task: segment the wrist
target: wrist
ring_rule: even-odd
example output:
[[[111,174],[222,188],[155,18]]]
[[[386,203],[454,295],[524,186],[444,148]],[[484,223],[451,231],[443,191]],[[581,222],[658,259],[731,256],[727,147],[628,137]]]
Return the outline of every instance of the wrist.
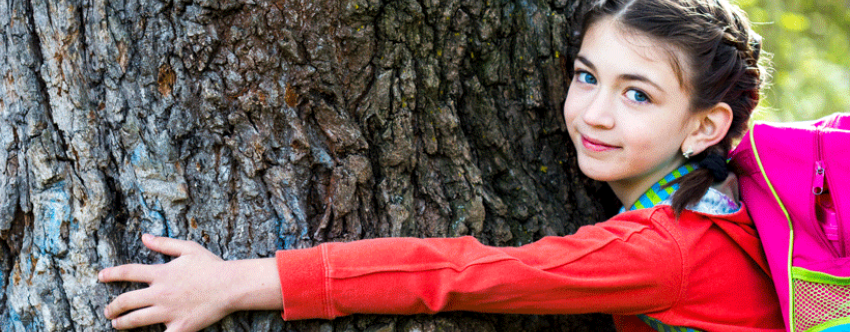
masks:
[[[223,273],[229,274],[225,277],[229,285],[226,292],[226,305],[230,312],[253,310],[282,310],[281,290],[275,258],[263,258],[261,259],[252,259],[228,261],[224,262],[225,266]]]

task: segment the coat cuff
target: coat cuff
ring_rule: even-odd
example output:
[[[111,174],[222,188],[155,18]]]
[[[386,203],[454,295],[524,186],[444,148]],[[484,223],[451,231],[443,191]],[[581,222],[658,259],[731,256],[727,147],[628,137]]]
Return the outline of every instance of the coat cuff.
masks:
[[[281,250],[276,252],[276,259],[281,288],[283,309],[282,316],[284,320],[296,320],[317,318],[330,319],[334,318],[329,309],[327,268],[325,263],[326,249],[324,245],[308,249],[292,250]]]

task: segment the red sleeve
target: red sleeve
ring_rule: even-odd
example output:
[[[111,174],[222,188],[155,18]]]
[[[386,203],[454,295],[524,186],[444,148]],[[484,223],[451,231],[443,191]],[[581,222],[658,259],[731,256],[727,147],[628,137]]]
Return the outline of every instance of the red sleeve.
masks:
[[[663,310],[671,307],[679,297],[683,278],[681,252],[675,235],[656,223],[621,220],[610,220],[596,225],[582,227],[576,234],[563,237],[548,237],[521,247],[494,247],[482,245],[473,237],[431,239],[401,238],[385,238],[344,243],[326,243],[311,249],[278,251],[276,255],[283,296],[284,319],[330,318],[357,313],[409,314],[459,310],[485,312],[536,314],[568,314],[592,312],[619,314],[634,314]]]

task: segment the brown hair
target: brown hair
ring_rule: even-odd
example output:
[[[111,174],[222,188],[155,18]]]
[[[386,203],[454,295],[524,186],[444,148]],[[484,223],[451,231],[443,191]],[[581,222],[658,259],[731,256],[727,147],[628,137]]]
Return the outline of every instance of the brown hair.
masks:
[[[734,141],[742,136],[752,112],[758,103],[765,68],[759,62],[761,37],[751,30],[748,19],[743,11],[726,0],[601,0],[596,2],[586,15],[584,29],[603,18],[611,18],[626,28],[641,32],[674,48],[684,54],[685,59],[680,59],[670,50],[673,67],[685,89],[691,92],[691,110],[695,112],[707,109],[721,102],[727,103],[732,109],[733,118],[729,131],[719,143],[690,158],[697,163],[713,153],[725,159]],[[711,170],[702,167],[674,181],[681,187],[672,196],[672,206],[678,215],[687,206],[698,202],[716,179]]]

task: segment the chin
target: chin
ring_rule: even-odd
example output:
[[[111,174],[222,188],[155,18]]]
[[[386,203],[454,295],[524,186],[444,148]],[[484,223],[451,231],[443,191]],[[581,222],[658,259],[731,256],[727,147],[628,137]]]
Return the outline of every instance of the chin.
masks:
[[[597,181],[608,182],[612,181],[617,180],[616,174],[617,173],[609,169],[607,169],[606,165],[602,165],[597,161],[590,162],[581,160],[584,158],[579,157],[578,164],[580,169],[583,174],[592,179]]]

